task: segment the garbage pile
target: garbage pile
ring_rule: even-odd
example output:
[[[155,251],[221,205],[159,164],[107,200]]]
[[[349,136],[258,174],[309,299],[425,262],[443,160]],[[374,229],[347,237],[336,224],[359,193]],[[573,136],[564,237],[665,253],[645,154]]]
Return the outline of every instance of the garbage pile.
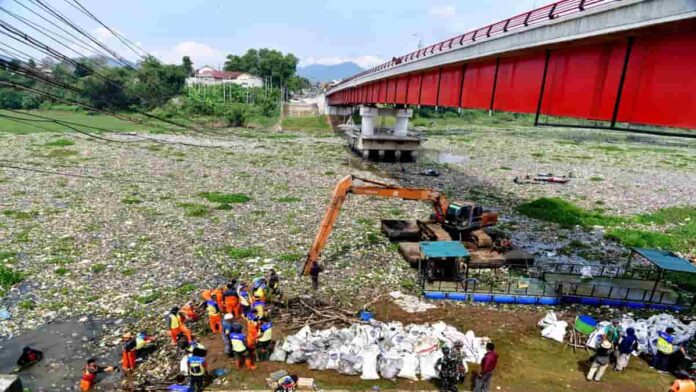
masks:
[[[348,328],[338,329],[334,327],[324,330],[313,331],[307,325],[294,335],[286,337],[284,341],[278,343],[270,359],[290,364],[307,362],[310,369],[319,370],[335,370],[342,374],[351,375],[360,375],[361,379],[368,380],[404,378],[414,380],[427,380],[439,377],[434,366],[437,360],[442,357],[441,346],[446,345],[453,348],[455,342],[460,341],[464,344],[461,353],[464,362],[479,363],[486,351],[485,346],[489,339],[476,337],[472,330],[462,334],[457,329],[442,322],[421,325],[411,324],[404,327],[401,322],[391,322],[387,323],[371,320],[369,324],[353,324]]]

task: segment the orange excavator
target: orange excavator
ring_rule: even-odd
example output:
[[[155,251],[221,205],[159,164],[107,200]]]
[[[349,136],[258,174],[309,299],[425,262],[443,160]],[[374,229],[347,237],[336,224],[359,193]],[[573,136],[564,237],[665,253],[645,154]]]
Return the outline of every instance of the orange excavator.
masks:
[[[441,228],[450,233],[458,233],[461,240],[463,234],[471,234],[482,243],[490,244],[490,238],[480,228],[497,224],[497,213],[485,210],[480,206],[470,202],[456,202],[450,203],[445,195],[436,190],[425,188],[406,188],[357,177],[351,175],[345,177],[338,182],[332,194],[331,202],[322,221],[312,246],[303,264],[299,270],[301,275],[308,275],[313,263],[319,259],[321,252],[331,233],[341,208],[348,194],[364,195],[409,200],[427,201],[431,202],[434,210],[431,227]],[[356,185],[355,181],[360,181],[364,185]]]

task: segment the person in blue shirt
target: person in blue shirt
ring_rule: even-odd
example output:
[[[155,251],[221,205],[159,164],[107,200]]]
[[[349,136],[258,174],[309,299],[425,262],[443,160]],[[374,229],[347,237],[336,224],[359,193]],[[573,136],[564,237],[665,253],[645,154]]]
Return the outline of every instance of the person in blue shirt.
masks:
[[[195,355],[191,355],[187,360],[188,368],[188,372],[190,380],[190,388],[193,390],[190,392],[202,392],[207,371],[207,364],[205,358]]]
[[[674,336],[673,337],[675,330],[669,326],[663,333],[662,331],[658,333],[658,337],[655,343],[656,345],[656,353],[653,359],[652,365],[656,370],[666,372],[670,370],[670,359],[675,352],[680,351],[684,352],[683,348],[676,344],[676,340]]]
[[[169,386],[167,390],[169,391],[182,392],[193,392],[193,389],[188,385],[186,385],[186,378],[183,374],[179,374],[176,378],[176,384],[173,384]]]
[[[232,354],[229,336],[232,332],[232,328],[234,324],[234,315],[231,313],[227,313],[224,317],[222,323],[222,335],[224,351],[225,355],[231,356]]]

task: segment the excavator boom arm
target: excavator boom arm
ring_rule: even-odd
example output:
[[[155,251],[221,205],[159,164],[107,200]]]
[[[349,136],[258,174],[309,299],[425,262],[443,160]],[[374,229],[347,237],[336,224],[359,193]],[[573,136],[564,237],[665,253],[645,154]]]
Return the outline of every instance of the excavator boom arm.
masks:
[[[346,176],[338,182],[332,194],[331,201],[323,218],[318,232],[303,265],[299,269],[302,275],[308,275],[313,263],[318,260],[322,250],[326,243],[331,233],[345,199],[349,193],[382,197],[399,198],[405,200],[432,201],[437,221],[443,221],[449,204],[446,197],[435,190],[424,188],[404,188],[351,176]],[[372,185],[360,186],[352,185],[355,179]]]

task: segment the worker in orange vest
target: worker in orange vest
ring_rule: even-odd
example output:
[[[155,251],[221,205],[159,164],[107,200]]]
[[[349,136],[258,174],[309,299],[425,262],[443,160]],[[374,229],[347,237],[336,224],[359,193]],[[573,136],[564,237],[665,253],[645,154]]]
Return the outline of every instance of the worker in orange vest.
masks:
[[[240,310],[239,299],[237,292],[233,283],[229,283],[231,284],[227,284],[227,290],[223,292],[223,298],[225,313],[233,313],[235,318],[238,318]]]
[[[182,315],[180,313],[180,309],[177,307],[173,307],[167,315],[166,318],[167,327],[170,333],[173,345],[177,345],[178,337],[181,333],[186,337],[188,342],[191,342],[192,339],[190,330],[185,326]]]
[[[208,300],[212,299],[212,292],[209,290],[204,290],[203,292],[202,290],[201,297],[202,297],[204,301],[208,301]]]
[[[211,299],[206,301],[206,309],[209,319],[209,323],[212,333],[222,333],[222,315],[214,296]]]
[[[217,287],[211,291],[211,296],[216,300],[218,307],[221,311],[225,309],[224,307],[223,296],[223,290],[221,287]]]
[[[87,360],[87,364],[83,367],[82,376],[80,382],[80,391],[85,392],[89,391],[93,386],[96,380],[97,374],[104,372],[112,373],[113,372],[117,372],[119,368],[112,366],[101,366],[96,364],[96,359],[92,358]]]
[[[136,365],[136,342],[135,338],[133,334],[127,331],[122,337],[122,367],[125,372],[129,372],[134,370]]]
[[[257,341],[259,336],[260,326],[260,318],[254,315],[247,320],[247,326],[246,345],[250,353],[250,358],[255,358],[255,350]]]

